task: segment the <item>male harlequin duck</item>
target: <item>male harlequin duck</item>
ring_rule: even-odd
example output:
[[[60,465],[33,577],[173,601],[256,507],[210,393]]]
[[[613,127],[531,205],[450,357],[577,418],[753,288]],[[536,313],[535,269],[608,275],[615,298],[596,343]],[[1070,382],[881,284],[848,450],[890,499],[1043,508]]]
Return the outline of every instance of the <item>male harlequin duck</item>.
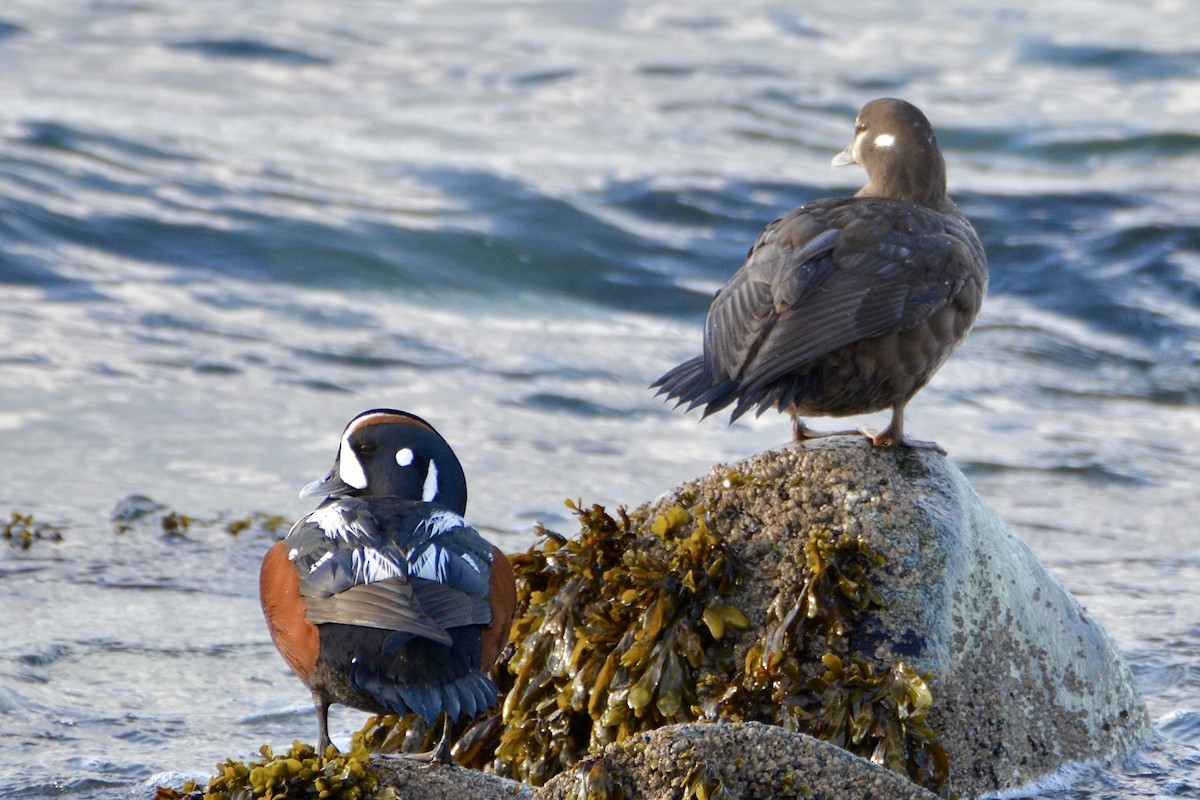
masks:
[[[970,223],[947,196],[945,165],[930,124],[921,111],[903,100],[884,98],[868,102],[859,113],[852,145],[833,159],[833,166],[861,164],[869,182],[852,197],[816,200],[767,225],[749,251],[747,261],[715,298],[706,319],[703,353],[663,375],[651,387],[691,409],[703,405],[705,416],[735,403],[732,420],[756,406],[758,414],[771,407],[791,414],[795,440],[856,432],[818,433],[805,426],[802,415],[843,416],[892,409],[891,424],[881,433],[860,429],[874,444],[942,449],[934,443],[905,438],[903,417],[906,403],[922,388],[966,335],[979,311],[987,287],[987,262],[983,247]]]
[[[514,576],[507,558],[463,519],[467,497],[465,474],[451,447],[432,426],[414,415],[390,409],[374,409],[356,416],[344,430],[332,472],[302,489],[301,496],[325,496],[319,508],[303,518],[265,555],[260,574],[260,599],[274,644],[292,669],[311,690],[318,717],[320,753],[329,746],[327,708],[336,702],[373,713],[417,713],[430,725],[444,713],[441,742],[427,757],[448,762],[451,724],[461,716],[475,717],[497,702],[497,687],[486,675],[506,645],[515,606]]]

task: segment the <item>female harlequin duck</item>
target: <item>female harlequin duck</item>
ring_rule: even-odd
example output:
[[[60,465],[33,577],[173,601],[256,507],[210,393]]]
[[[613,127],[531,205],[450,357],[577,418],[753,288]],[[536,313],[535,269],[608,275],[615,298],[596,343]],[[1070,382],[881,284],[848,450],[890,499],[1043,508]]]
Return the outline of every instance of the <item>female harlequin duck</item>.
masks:
[[[833,160],[833,165],[862,164],[869,182],[853,197],[823,199],[804,205],[766,227],[749,251],[748,260],[716,296],[706,319],[703,353],[663,375],[652,387],[692,409],[703,405],[705,416],[735,403],[732,420],[756,406],[758,414],[772,407],[791,414],[795,440],[856,432],[818,433],[804,426],[803,415],[843,416],[892,409],[891,424],[881,433],[860,429],[874,444],[940,448],[936,444],[905,438],[903,414],[907,402],[922,388],[966,335],[979,311],[987,287],[987,259],[973,227],[946,195],[946,170],[931,125],[921,111],[903,100],[886,98],[869,101],[859,113],[853,143]]]
[[[431,725],[444,713],[442,740],[428,758],[449,761],[450,725],[459,718],[477,716],[497,702],[497,688],[486,674],[506,645],[515,605],[514,575],[506,557],[464,520],[467,495],[464,471],[450,446],[428,423],[412,414],[379,408],[359,414],[345,428],[332,472],[303,489],[300,496],[325,496],[319,508],[302,519],[265,555],[260,576],[261,603],[274,643],[291,668],[312,691],[318,717],[320,753],[329,745],[327,711],[333,702],[376,713],[417,713]]]

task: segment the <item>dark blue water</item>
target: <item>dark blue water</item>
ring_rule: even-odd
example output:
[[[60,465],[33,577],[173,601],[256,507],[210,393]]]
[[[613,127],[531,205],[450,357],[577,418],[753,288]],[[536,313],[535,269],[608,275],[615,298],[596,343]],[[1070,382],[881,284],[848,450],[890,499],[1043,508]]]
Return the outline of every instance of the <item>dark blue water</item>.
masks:
[[[1120,765],[1082,765],[1016,797],[1200,797],[1200,555],[1196,555],[1200,442],[1200,19],[1182,2],[1010,3],[962,10],[931,3],[701,4],[578,2],[396,4],[288,1],[250,10],[236,2],[15,1],[0,8],[0,519],[17,510],[49,526],[27,551],[0,541],[0,778],[4,797],[112,797],[166,769],[206,775],[218,760],[313,736],[307,696],[270,645],[256,605],[256,564],[275,534],[261,525],[231,536],[226,523],[260,511],[294,518],[310,508],[295,491],[327,470],[343,423],[368,406],[395,405],[430,418],[455,446],[471,479],[471,518],[510,551],[528,546],[535,521],[571,530],[564,498],[633,506],[709,469],[787,440],[788,420],[698,421],[657,402],[644,386],[698,349],[704,311],[763,225],[805,200],[856,189],[862,172],[827,167],[849,140],[856,108],[879,94],[907,97],[931,116],[948,161],[952,194],[977,227],[992,261],[990,297],[970,340],[908,409],[913,435],[939,439],[985,498],[1118,639],[1158,721],[1155,742]],[[118,531],[109,514],[129,494],[142,494],[194,519],[185,531],[164,531],[158,514]],[[360,726],[363,715],[348,711],[334,718],[335,739]]]

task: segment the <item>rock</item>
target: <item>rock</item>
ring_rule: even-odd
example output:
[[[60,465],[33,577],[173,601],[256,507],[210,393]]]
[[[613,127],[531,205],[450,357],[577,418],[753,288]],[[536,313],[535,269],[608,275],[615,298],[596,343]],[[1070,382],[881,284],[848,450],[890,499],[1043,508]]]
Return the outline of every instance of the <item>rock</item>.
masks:
[[[563,800],[593,796],[631,800],[677,797],[738,798],[742,800],[773,800],[790,797],[817,800],[936,800],[936,796],[894,773],[825,742],[777,727],[753,723],[694,723],[669,726],[640,734],[622,743],[608,745],[599,756],[587,759],[538,789],[533,800]]]
[[[925,676],[934,701],[927,718],[948,758],[951,790],[965,797],[1022,785],[1074,760],[1111,758],[1142,743],[1150,732],[1148,716],[1131,673],[1110,638],[979,498],[963,475],[943,457],[930,451],[877,449],[848,436],[762,453],[732,467],[747,479],[735,492],[727,486],[729,469],[721,466],[656,503],[646,514],[651,517],[690,499],[713,510],[711,524],[728,537],[744,542],[743,558],[759,564],[794,560],[796,534],[816,526],[861,539],[884,558],[882,566],[870,573],[883,601],[850,636],[852,649],[882,664],[902,662]],[[768,582],[747,591],[746,604],[763,603],[776,590]]]
[[[858,786],[885,779],[857,753],[943,796],[971,797],[1021,786],[1073,760],[1109,759],[1144,742],[1150,722],[1128,668],[1107,635],[992,513],[947,459],[931,451],[878,449],[853,436],[789,446],[721,467],[630,513],[578,508],[582,531],[569,539],[551,536],[539,548],[512,557],[520,591],[511,653],[494,674],[506,697],[500,710],[464,731],[472,765],[545,788],[541,796],[602,796],[605,785],[656,798],[664,780],[690,777],[714,789],[718,780],[730,796],[759,796],[742,787],[800,780],[813,787],[829,773]],[[748,756],[778,746],[808,754],[818,770],[810,775]],[[665,753],[708,752],[732,756],[704,775]],[[928,796],[900,777],[906,795],[889,790],[876,796]]]
[[[159,797],[169,796],[172,791],[178,796],[183,796],[185,787],[190,783],[199,786],[204,786],[207,780],[207,776],[202,774],[192,774],[175,771],[165,771],[154,774],[129,788],[125,800],[155,800]]]
[[[533,796],[533,789],[514,781],[486,774],[482,772],[453,765],[431,764],[410,760],[377,758],[371,762],[378,771],[381,785],[394,787],[397,800],[427,800],[433,798],[458,798],[462,800],[530,800]]]

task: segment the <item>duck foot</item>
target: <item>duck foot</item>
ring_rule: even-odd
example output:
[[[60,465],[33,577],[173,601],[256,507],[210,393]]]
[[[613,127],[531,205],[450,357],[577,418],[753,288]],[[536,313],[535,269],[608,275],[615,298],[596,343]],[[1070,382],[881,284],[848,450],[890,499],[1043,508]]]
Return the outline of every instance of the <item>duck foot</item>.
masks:
[[[378,754],[378,758],[413,761],[430,765],[437,763],[448,764],[455,764],[451,752],[451,742],[452,724],[448,715],[444,713],[440,716],[442,720],[442,730],[438,743],[429,751],[417,753],[404,753]]]
[[[947,455],[947,451],[935,442],[894,436],[890,428],[878,432],[866,427],[858,428],[858,432],[865,436],[876,447],[906,447],[916,449],[927,449],[932,450],[942,455]]]

